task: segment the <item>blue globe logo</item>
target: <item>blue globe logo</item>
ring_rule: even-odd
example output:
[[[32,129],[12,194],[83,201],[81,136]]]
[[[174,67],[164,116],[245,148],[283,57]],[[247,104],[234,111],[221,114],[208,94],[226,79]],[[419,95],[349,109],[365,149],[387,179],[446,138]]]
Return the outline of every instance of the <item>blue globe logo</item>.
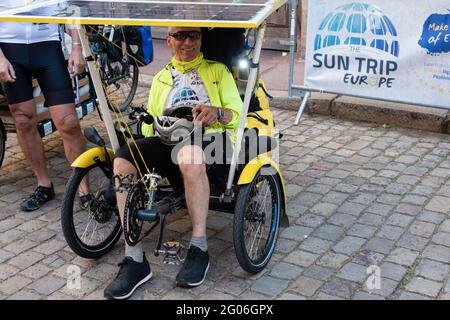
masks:
[[[350,3],[339,7],[334,11],[328,14],[321,23],[317,35],[316,33],[314,48],[317,50],[328,47],[345,45],[352,46],[368,47],[383,51],[392,55],[398,58],[400,49],[397,31],[392,22],[381,10],[376,7],[369,4],[359,3]]]
[[[173,98],[173,105],[181,104],[185,104],[191,102],[195,102],[199,101],[199,99],[195,91],[190,88],[185,87],[175,94]]]

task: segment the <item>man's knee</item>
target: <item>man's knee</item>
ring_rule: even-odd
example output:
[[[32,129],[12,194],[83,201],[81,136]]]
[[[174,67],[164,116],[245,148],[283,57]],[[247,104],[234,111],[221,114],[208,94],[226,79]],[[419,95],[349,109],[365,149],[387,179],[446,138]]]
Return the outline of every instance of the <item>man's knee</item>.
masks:
[[[64,135],[74,135],[81,131],[79,121],[75,114],[68,114],[55,121],[55,124],[60,132]]]
[[[25,132],[29,132],[34,128],[36,128],[37,123],[37,119],[35,116],[26,114],[26,113],[19,112],[14,114],[13,115],[13,116],[16,128],[19,131]]]
[[[116,158],[115,158],[113,162],[113,170],[115,174],[123,174],[134,173],[136,169],[135,168],[133,164],[127,160],[123,158],[118,158],[120,157]]]
[[[202,149],[197,146],[190,145],[182,148],[178,153],[177,158],[180,169],[184,177],[190,177],[195,178],[200,176],[206,174],[206,168],[204,158],[204,153]]]

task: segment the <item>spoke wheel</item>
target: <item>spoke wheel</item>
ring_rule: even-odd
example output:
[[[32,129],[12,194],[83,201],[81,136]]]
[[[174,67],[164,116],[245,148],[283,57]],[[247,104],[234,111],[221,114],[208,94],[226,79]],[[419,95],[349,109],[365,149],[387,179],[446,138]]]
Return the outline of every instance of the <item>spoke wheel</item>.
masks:
[[[237,197],[235,209],[233,230],[234,234],[233,240],[236,253],[239,262],[243,269],[251,273],[255,273],[259,272],[266,266],[274,252],[279,230],[279,225],[281,209],[281,192],[279,179],[276,174],[267,174],[263,175],[260,171],[251,183],[240,188]]]

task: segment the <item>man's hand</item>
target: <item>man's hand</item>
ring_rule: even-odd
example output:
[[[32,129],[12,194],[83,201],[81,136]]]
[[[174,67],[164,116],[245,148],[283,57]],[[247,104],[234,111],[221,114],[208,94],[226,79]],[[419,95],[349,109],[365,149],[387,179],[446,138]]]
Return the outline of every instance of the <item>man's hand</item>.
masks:
[[[0,52],[0,82],[9,83],[14,83],[16,79],[16,75],[13,67],[10,62],[6,59],[1,51]]]
[[[199,104],[199,105],[193,108],[192,112],[194,116],[194,120],[197,121],[201,122],[204,127],[210,126],[211,125],[215,123],[218,119],[218,108],[207,106],[203,104]]]
[[[83,56],[82,49],[83,48],[79,45],[73,45],[71,54],[69,58],[68,65],[69,72],[72,76],[79,75],[85,70],[85,60]]]

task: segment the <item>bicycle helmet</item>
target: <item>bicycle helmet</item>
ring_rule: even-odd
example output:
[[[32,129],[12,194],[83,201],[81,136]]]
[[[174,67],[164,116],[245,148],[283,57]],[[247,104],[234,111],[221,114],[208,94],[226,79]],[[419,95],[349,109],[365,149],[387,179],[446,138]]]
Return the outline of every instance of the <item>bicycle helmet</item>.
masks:
[[[160,138],[162,143],[172,146],[184,141],[190,137],[194,132],[194,125],[192,111],[192,106],[181,105],[169,108],[164,111],[162,116],[155,117],[154,126],[155,131]]]

